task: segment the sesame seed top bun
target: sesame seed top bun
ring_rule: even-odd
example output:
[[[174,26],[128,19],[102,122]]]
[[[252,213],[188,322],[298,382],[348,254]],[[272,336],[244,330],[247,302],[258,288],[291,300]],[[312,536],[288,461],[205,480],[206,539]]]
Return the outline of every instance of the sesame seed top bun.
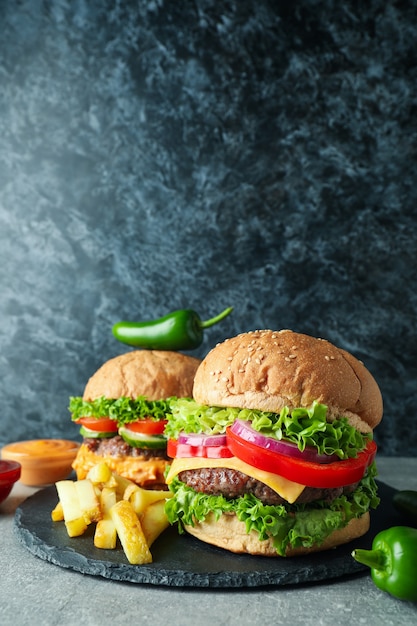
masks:
[[[91,376],[84,390],[83,399],[89,401],[103,396],[109,399],[124,397],[135,399],[139,396],[144,396],[150,400],[161,400],[172,396],[181,397],[191,397],[192,393],[194,375],[200,363],[200,359],[177,352],[146,350],[134,350],[111,359],[106,362]]]
[[[310,406],[314,400],[327,405],[329,419],[344,415],[355,428],[364,433],[372,431],[382,419],[383,407],[381,392],[375,380],[363,363],[349,353],[325,340],[287,330],[276,331],[268,330],[259,330],[244,333],[228,339],[214,347],[203,360],[194,379],[193,396],[198,403],[207,405],[257,409],[265,411],[278,412],[285,406],[293,408]]]

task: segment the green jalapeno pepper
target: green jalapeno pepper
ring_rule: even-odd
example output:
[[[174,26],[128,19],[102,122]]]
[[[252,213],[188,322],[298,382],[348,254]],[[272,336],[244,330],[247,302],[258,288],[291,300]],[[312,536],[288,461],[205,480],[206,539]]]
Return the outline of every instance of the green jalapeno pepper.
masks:
[[[417,525],[417,491],[409,490],[400,490],[395,493],[393,497],[393,504],[396,509],[407,519],[407,523],[409,523],[412,525]]]
[[[371,550],[357,549],[352,552],[353,559],[370,567],[372,579],[378,588],[400,599],[417,602],[417,529],[405,526],[394,526],[380,532],[374,537]]]
[[[112,331],[115,338],[121,342],[139,348],[159,350],[188,350],[197,348],[203,342],[203,331],[224,319],[234,309],[231,306],[218,315],[206,321],[202,321],[197,313],[190,309],[177,310],[163,317],[152,321],[136,322],[122,321],[114,324]]]

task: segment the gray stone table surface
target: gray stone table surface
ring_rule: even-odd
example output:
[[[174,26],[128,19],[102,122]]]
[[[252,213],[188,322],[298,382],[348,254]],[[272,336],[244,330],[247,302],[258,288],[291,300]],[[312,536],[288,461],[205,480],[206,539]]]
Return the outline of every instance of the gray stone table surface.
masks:
[[[406,626],[417,623],[417,605],[398,600],[376,588],[368,573],[325,583],[289,587],[227,590],[207,589],[185,589],[125,583],[84,575],[55,566],[32,555],[16,539],[13,529],[14,514],[17,507],[36,490],[17,483],[6,501],[0,505],[0,535],[2,544],[0,554],[0,623],[4,626],[24,626],[35,623],[40,625],[66,625],[100,626],[137,623],[142,625],[160,623],[186,626],[198,623],[202,625],[261,624],[324,625],[337,623],[341,626],[354,624]],[[417,458],[384,457],[378,459],[379,479],[397,489],[417,489]]]

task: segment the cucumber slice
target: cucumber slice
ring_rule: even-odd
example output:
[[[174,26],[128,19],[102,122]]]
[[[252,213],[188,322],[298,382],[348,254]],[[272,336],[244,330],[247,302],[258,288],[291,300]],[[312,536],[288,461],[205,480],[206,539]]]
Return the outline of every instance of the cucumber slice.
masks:
[[[119,434],[127,443],[133,447],[143,448],[160,449],[165,448],[167,444],[167,438],[163,435],[148,435],[131,431],[124,427],[119,427]]]
[[[111,432],[97,431],[90,429],[86,428],[85,426],[81,426],[79,431],[81,435],[85,438],[110,438],[118,434],[116,433],[118,432]]]

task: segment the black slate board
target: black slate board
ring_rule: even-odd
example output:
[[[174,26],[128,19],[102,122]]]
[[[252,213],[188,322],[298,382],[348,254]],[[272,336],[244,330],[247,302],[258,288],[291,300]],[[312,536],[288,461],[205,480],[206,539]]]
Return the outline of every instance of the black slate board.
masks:
[[[95,548],[93,542],[93,528],[89,529],[83,537],[69,538],[63,523],[52,522],[50,514],[57,501],[55,486],[41,490],[23,502],[15,512],[14,530],[21,543],[34,555],[53,564],[85,574],[126,582],[178,587],[202,587],[225,588],[294,585],[335,579],[343,576],[361,573],[369,570],[354,560],[351,555],[353,547],[369,548],[376,533],[383,529],[403,522],[392,506],[392,497],[396,490],[379,481],[380,507],[372,513],[370,530],[365,536],[354,542],[323,553],[314,554],[307,557],[285,558],[272,558],[238,555],[207,545],[188,535],[178,535],[176,528],[169,528],[152,546],[153,564],[134,566],[129,564],[121,548],[107,551]]]

